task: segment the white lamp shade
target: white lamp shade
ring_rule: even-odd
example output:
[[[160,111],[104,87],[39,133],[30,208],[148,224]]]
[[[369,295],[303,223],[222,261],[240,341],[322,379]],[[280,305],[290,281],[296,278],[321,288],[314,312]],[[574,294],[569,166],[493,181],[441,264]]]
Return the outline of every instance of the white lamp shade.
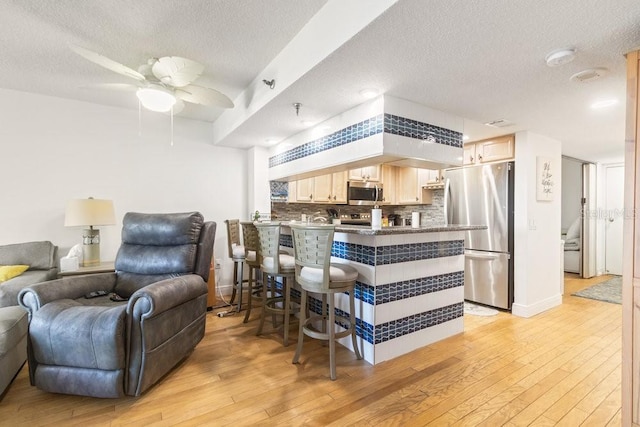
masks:
[[[161,112],[169,112],[176,102],[176,98],[173,94],[161,89],[151,88],[142,88],[137,90],[136,95],[144,107],[152,111]]]
[[[113,225],[116,223],[113,202],[109,200],[88,198],[90,199],[78,199],[72,200],[67,203],[65,217],[65,226],[88,226]]]

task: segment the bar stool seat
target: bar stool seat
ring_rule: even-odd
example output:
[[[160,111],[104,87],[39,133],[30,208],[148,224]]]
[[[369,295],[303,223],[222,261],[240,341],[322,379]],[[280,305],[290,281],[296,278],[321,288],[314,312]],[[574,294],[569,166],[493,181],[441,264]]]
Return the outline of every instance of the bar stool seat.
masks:
[[[331,252],[334,234],[334,225],[297,225],[291,224],[295,261],[295,279],[301,289],[300,310],[300,319],[297,348],[292,363],[298,363],[301,355],[304,339],[304,335],[329,342],[330,372],[331,381],[336,379],[335,352],[335,341],[340,338],[351,336],[353,348],[357,359],[362,359],[357,343],[355,309],[355,285],[358,274],[357,269],[345,264],[331,263]],[[347,293],[349,302],[349,318],[336,314],[335,301],[335,295],[341,293]],[[308,292],[322,295],[322,302],[319,315],[309,315],[308,304]],[[336,333],[336,322],[340,325],[346,325],[344,330]],[[322,329],[318,330],[313,326],[318,324],[322,324]]]
[[[291,303],[291,287],[295,274],[295,259],[290,255],[280,253],[279,247],[280,233],[280,223],[276,222],[262,223],[255,222],[260,241],[260,247],[258,255],[262,272],[262,310],[257,335],[261,335],[263,330],[265,318],[267,314],[283,316],[283,345],[287,346],[289,342],[288,338],[289,334],[290,316],[296,313]],[[282,289],[279,293],[277,288],[277,279],[282,280]]]

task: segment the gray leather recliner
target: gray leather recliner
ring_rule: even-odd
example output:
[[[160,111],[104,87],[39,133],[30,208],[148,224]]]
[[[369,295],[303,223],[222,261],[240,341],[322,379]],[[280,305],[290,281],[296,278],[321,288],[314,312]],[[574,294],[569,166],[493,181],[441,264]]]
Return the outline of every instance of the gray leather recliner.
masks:
[[[154,384],[190,353],[204,336],[207,298],[207,286],[216,228],[216,222],[205,222],[200,212],[171,214],[127,213],[123,220],[122,243],[115,260],[115,272],[69,277],[30,286],[19,293],[19,302],[30,314],[28,345],[29,374],[32,385],[49,392],[102,397],[138,396]],[[109,295],[88,299],[84,296],[100,289],[129,299],[123,302],[113,302]]]

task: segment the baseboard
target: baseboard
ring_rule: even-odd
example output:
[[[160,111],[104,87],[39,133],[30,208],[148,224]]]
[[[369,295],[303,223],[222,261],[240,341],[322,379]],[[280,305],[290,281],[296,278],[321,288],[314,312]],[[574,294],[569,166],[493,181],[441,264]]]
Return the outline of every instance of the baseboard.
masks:
[[[534,304],[530,305],[524,305],[516,303],[512,304],[512,314],[521,317],[527,318],[532,317],[536,315],[552,308],[558,306],[562,304],[562,295],[559,294],[554,296],[538,302]]]

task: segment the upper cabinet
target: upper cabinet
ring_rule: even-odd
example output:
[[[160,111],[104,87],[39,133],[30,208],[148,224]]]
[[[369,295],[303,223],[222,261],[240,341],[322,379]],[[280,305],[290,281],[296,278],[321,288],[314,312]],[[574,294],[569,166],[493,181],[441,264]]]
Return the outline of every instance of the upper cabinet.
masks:
[[[373,166],[365,167],[350,170],[348,179],[352,181],[369,181],[378,182],[381,180],[380,173],[381,165],[377,165]]]
[[[395,199],[396,197],[396,204],[402,205],[421,204],[428,204],[432,203],[432,195],[430,191],[422,188],[426,185],[429,175],[430,170],[410,167],[400,167],[397,171],[397,181]]]
[[[514,135],[508,135],[489,139],[465,144],[463,165],[479,164],[501,160],[509,160],[514,158],[515,148],[514,139]]]
[[[295,202],[310,203],[326,203],[343,204],[347,203],[347,172],[337,172],[339,173],[328,174],[296,181],[294,186],[295,188]]]
[[[429,188],[439,188],[444,187],[444,181],[443,170],[426,170],[426,182],[422,185],[426,185]]]

